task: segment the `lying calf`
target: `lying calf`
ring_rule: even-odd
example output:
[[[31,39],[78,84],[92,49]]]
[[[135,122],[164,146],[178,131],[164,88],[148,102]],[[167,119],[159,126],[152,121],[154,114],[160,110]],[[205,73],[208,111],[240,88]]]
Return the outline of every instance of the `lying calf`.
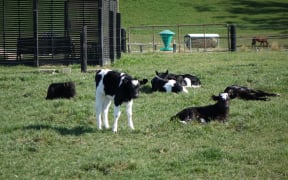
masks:
[[[156,76],[165,79],[172,80],[176,80],[181,86],[188,87],[198,88],[201,87],[201,83],[200,79],[196,76],[189,74],[173,74],[168,72],[170,71],[166,70],[166,72],[160,72],[156,71]]]
[[[76,93],[75,83],[73,82],[65,82],[61,83],[53,83],[49,85],[47,93],[46,99],[50,99],[65,98],[69,99],[74,97]]]
[[[157,76],[151,80],[152,90],[153,91],[168,92],[172,92],[176,93],[183,92],[188,93],[187,89],[179,84],[176,80],[170,80],[161,78]]]
[[[213,95],[212,97],[217,103],[213,105],[204,106],[200,107],[189,107],[184,109],[171,118],[171,120],[177,119],[181,122],[185,124],[190,121],[196,120],[203,123],[209,122],[213,120],[218,120],[224,122],[228,116],[229,110],[229,97],[228,93],[221,93],[217,96]]]
[[[270,96],[279,96],[279,94],[271,93],[263,92],[265,91],[251,89],[247,87],[242,86],[232,85],[233,86],[229,86],[223,91],[229,94],[229,96],[231,99],[238,98],[246,100],[262,100],[264,101],[271,100],[267,97]]]
[[[112,131],[117,133],[118,124],[118,120],[121,114],[120,107],[123,103],[127,103],[126,109],[128,120],[128,124],[131,129],[134,129],[132,118],[132,111],[133,99],[137,98],[139,94],[140,85],[147,83],[148,79],[139,80],[132,78],[130,75],[107,69],[98,70],[95,77],[96,85],[96,119],[98,124],[98,128],[102,130],[102,115],[103,117],[104,125],[106,129],[109,128],[108,116],[108,112],[112,99],[114,103],[114,123]]]

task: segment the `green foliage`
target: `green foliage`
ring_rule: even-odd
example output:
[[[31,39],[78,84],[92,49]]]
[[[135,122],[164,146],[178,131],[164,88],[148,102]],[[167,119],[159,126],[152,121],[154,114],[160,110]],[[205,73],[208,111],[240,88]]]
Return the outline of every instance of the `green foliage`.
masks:
[[[151,93],[151,84],[149,83],[142,88],[140,97],[135,100],[133,107],[133,117],[136,130],[132,131],[127,126],[127,118],[123,104],[119,125],[119,132],[114,134],[109,130],[98,131],[96,127],[94,107],[95,95],[94,73],[81,73],[79,65],[70,66],[72,73],[63,73],[62,69],[67,67],[58,66],[42,68],[52,68],[57,70],[55,74],[45,73],[35,68],[22,66],[8,67],[0,66],[0,109],[1,113],[0,142],[0,179],[51,179],[112,179],[220,179],[287,179],[288,174],[287,127],[288,106],[287,89],[288,75],[287,71],[286,52],[261,51],[261,52],[213,53],[171,54],[167,53],[123,55],[122,59],[107,68],[121,70],[139,78],[146,78],[150,80],[155,74],[155,70],[162,71],[168,70],[174,73],[191,73],[197,75],[204,85],[198,89],[189,89],[189,94],[169,94],[157,92]],[[194,123],[184,125],[170,120],[170,117],[182,109],[189,106],[199,106],[213,103],[210,96],[223,91],[225,87],[232,84],[237,84],[272,92],[280,93],[281,97],[276,97],[266,102],[236,100],[230,101],[230,108],[229,121],[224,124],[215,122],[205,125]],[[73,80],[76,84],[77,96],[73,99],[45,100],[46,93],[49,83]],[[110,111],[110,125],[113,120],[113,107]]]

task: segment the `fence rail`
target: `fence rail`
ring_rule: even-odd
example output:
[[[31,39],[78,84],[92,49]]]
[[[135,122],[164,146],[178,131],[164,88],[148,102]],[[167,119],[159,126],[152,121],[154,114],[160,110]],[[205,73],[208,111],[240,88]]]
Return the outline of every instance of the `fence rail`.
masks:
[[[140,26],[135,26],[127,28],[127,53],[132,53],[161,52],[160,48],[163,47],[163,43],[161,37],[159,33],[164,30],[169,30],[175,33],[171,42],[170,47],[175,46],[177,48],[170,52],[174,52],[182,53],[189,52],[200,52],[204,51],[209,52],[229,51],[231,48],[231,43],[230,24],[184,24],[180,25],[162,25]],[[275,47],[279,50],[286,50],[288,47],[287,41],[288,37],[287,33],[282,33],[276,30],[272,27],[267,27],[263,30],[263,26],[257,28],[262,29],[261,34],[258,32],[255,33],[256,25],[242,25],[240,26],[236,26],[236,38],[237,40],[236,45],[239,50],[244,50],[250,49],[254,50],[251,45],[252,38],[256,36],[264,36],[268,39],[269,43],[269,47],[267,49]],[[202,47],[197,46],[187,47],[185,40],[185,36],[188,34],[208,34],[219,34],[219,41],[216,47],[208,47],[207,39],[203,38]]]
[[[138,52],[158,52],[163,45],[161,37],[159,33],[164,30],[169,30],[175,33],[172,42],[177,49],[177,50],[173,52],[180,52],[193,51],[194,49],[189,48],[185,45],[185,41],[184,39],[185,35],[193,33],[196,34],[208,34],[212,33],[221,35],[218,47],[217,45],[217,50],[228,50],[229,46],[228,39],[229,39],[228,24],[184,24],[180,25],[162,25],[142,26],[128,27],[128,35],[127,48],[129,53]],[[198,52],[200,50],[208,51],[210,49],[207,45],[202,48],[197,48]],[[203,38],[203,43],[205,43],[207,39]]]

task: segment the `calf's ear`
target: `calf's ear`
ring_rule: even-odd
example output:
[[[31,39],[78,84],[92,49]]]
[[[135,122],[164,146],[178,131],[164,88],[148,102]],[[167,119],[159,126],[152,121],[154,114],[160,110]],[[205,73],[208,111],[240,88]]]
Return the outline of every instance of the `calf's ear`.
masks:
[[[139,81],[141,86],[142,85],[143,85],[147,83],[148,81],[148,79],[144,79]]]
[[[212,95],[212,99],[215,101],[217,101],[221,98],[218,96]]]

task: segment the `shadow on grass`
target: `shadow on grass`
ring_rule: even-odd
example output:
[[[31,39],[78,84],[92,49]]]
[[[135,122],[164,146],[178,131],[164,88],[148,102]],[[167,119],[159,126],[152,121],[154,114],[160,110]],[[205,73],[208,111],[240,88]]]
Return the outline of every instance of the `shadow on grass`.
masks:
[[[283,33],[287,33],[288,21],[286,17],[287,15],[288,3],[287,1],[280,2],[266,1],[244,0],[240,1],[236,0],[232,0],[231,2],[230,0],[230,5],[226,6],[227,7],[226,12],[230,12],[231,16],[239,17],[245,22],[250,24],[254,24],[255,28],[249,27],[254,30],[265,29],[265,28],[269,29],[274,28],[278,30],[283,30]],[[213,18],[224,20],[222,19],[226,18],[229,18],[229,16],[225,17],[220,15]],[[232,23],[234,22],[230,22],[228,23]]]
[[[151,86],[147,85],[143,85],[145,86],[142,86],[140,91],[142,92],[140,93],[151,94],[153,93]]]
[[[49,125],[28,125],[30,126],[26,126],[22,129],[27,130],[42,130],[44,129],[53,130],[60,134],[61,135],[71,135],[78,136],[82,135],[86,133],[92,133],[96,132],[93,128],[81,126],[77,126],[72,128],[60,127],[56,127]]]

